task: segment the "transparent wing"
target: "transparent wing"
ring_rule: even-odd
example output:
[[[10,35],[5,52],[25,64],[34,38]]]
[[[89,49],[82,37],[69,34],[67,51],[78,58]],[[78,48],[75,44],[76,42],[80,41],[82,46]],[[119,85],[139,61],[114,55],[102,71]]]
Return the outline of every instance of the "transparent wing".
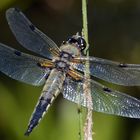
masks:
[[[15,8],[11,8],[7,10],[6,15],[7,20],[10,27],[18,42],[24,47],[29,50],[34,51],[34,52],[43,56],[51,59],[52,57],[51,51],[50,51],[52,48],[56,50],[58,50],[58,48],[56,44],[47,36],[35,27],[26,17],[19,9]]]
[[[7,75],[8,76],[12,78],[29,84],[36,85],[42,85],[44,83],[46,76],[50,73],[50,69],[48,68],[46,68],[44,69],[38,66],[39,62],[43,60],[43,59],[26,54],[9,47],[5,45],[0,43],[0,71]]]
[[[128,86],[136,86],[140,85],[140,65],[138,64],[123,64],[116,62],[100,58],[92,57],[87,58],[85,57],[80,57],[82,58],[77,58],[78,61],[80,61],[80,63],[73,63],[72,66],[77,70],[83,72],[85,71],[85,67],[84,63],[87,61],[89,61],[90,67],[90,75],[91,75],[104,80],[110,82],[121,85]]]
[[[110,89],[92,80],[90,82],[91,86],[91,90],[93,105],[93,110],[99,112],[116,115],[133,118],[140,118],[140,100],[120,92],[113,90]],[[64,97],[65,98],[73,102],[78,103],[80,99],[80,104],[86,107],[87,107],[87,102],[85,96],[83,92],[83,82],[78,82],[73,80],[69,78],[66,78],[64,85],[63,95]]]

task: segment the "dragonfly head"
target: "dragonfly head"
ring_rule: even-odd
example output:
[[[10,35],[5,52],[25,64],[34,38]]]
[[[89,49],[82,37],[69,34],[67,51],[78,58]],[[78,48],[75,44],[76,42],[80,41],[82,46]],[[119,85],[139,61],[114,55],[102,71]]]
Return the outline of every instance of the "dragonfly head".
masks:
[[[67,40],[66,42],[70,44],[77,44],[75,45],[79,48],[77,49],[80,49],[81,53],[86,47],[86,43],[85,39],[81,36],[77,34],[75,35],[74,35]]]

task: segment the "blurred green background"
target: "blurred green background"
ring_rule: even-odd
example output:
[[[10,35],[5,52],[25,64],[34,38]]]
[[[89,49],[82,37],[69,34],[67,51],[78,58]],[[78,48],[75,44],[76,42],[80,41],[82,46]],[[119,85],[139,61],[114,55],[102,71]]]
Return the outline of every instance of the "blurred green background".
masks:
[[[133,63],[140,63],[140,0],[88,0],[89,33],[90,49],[90,54],[96,56],[122,62]],[[0,42],[4,43],[25,52],[29,52],[21,47],[15,39],[9,28],[5,18],[5,11],[10,7],[20,7],[30,20],[41,30],[53,39],[58,45],[69,36],[81,31],[82,26],[81,9],[81,0],[35,0],[0,0]],[[13,80],[6,76],[0,73],[0,140],[24,140],[28,138],[23,135],[27,127],[28,121],[40,94],[42,87],[35,87]],[[28,140],[78,140],[79,124],[77,109],[77,105],[74,104],[63,99],[61,94],[56,100],[40,124],[29,137]],[[140,140],[140,120],[136,119],[132,119],[97,113],[93,113],[94,119],[94,140]],[[140,99],[140,87],[123,87],[114,85],[100,81],[110,87],[127,93]]]

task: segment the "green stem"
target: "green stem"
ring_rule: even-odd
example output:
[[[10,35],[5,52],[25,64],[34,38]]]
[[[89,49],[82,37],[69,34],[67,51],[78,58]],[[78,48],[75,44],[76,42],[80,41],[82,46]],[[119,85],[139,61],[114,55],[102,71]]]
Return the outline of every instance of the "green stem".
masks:
[[[82,0],[82,14],[83,24],[82,35],[84,38],[87,44],[87,48],[86,48],[84,53],[88,55],[89,54],[88,50],[87,50],[89,45],[88,44],[88,32],[87,17],[87,5],[86,0]],[[84,116],[81,105],[80,104],[80,99],[79,101],[78,111],[79,117],[79,140],[84,140],[84,133],[83,128],[84,130],[83,119],[83,114]]]
[[[91,93],[90,82],[89,80],[85,80],[83,87],[83,89],[87,102],[88,109],[87,110],[87,115],[84,128],[84,140],[92,140],[92,128],[93,124],[92,115],[92,106],[93,106]],[[87,0],[82,0],[82,7],[83,23],[83,36],[87,44],[87,46],[84,53],[85,53],[88,59],[89,56],[89,49],[88,34],[88,27],[87,12]],[[84,76],[88,78],[86,79],[90,79],[90,73],[89,75],[90,71],[89,68],[90,66],[89,61],[86,61],[85,64],[85,74]]]
[[[81,112],[80,99],[79,102],[79,129],[80,129],[79,131],[80,135],[79,135],[80,140],[92,140],[92,124],[93,126],[92,117],[92,109],[91,109],[93,105],[92,102],[92,100],[90,88],[90,81],[88,80],[85,80],[83,87],[83,91],[85,95],[87,102],[88,109],[87,110],[87,115],[85,123],[85,125],[83,125],[83,112]],[[89,50],[88,33],[88,28],[87,11],[87,0],[82,0],[82,10],[83,24],[82,35],[84,38],[87,44],[86,48],[84,52],[86,55],[88,59],[89,56]],[[88,61],[86,61],[85,64],[85,69],[86,67],[85,74],[84,76],[88,79],[90,78],[89,70],[89,66],[90,66]]]

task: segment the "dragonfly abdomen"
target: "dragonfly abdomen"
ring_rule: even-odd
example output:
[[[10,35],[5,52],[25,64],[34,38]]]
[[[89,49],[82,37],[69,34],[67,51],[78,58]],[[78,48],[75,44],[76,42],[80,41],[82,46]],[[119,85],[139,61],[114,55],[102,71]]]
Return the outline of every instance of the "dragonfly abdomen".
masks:
[[[25,135],[29,135],[32,131],[34,127],[36,127],[45,114],[49,108],[51,104],[58,95],[60,92],[62,88],[62,85],[64,81],[65,77],[65,73],[63,73],[60,71],[56,69],[53,69],[50,74],[46,82],[42,91],[42,93],[37,104],[35,109],[32,115],[29,123],[28,128],[25,134]]]

